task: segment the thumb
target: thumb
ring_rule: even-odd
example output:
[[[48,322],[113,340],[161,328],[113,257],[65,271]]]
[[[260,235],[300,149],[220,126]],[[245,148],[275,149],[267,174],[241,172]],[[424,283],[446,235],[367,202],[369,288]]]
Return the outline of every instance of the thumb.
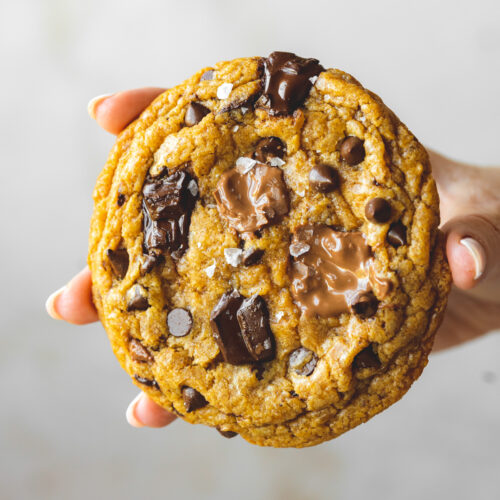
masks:
[[[465,290],[474,289],[472,293],[480,298],[491,301],[497,300],[500,296],[500,215],[474,215],[455,217],[448,221],[443,228],[447,238],[446,243],[446,250],[454,283],[457,287]]]

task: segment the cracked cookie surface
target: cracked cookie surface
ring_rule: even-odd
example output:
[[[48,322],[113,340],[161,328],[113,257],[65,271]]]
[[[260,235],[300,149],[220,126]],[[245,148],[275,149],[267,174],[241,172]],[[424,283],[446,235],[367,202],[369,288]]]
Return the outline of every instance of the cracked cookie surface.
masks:
[[[94,301],[117,358],[134,382],[159,404],[190,422],[215,426],[225,437],[240,435],[252,443],[278,447],[314,445],[337,436],[363,422],[400,399],[423,370],[445,308],[450,281],[439,225],[439,202],[426,150],[380,99],[347,74],[286,53],[274,53],[268,58],[241,58],[201,70],[185,82],[163,93],[119,137],[95,186],[89,252]]]

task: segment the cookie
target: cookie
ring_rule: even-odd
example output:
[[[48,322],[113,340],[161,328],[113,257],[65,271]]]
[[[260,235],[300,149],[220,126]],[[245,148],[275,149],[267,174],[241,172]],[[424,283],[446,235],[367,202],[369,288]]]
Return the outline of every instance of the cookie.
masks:
[[[307,447],[335,437],[365,421],[401,398],[424,368],[445,308],[451,280],[439,227],[438,197],[426,150],[381,100],[349,75],[336,69],[325,69],[316,61],[277,51],[266,58],[246,58],[215,64],[159,96],[119,137],[96,184],[90,235],[89,265],[92,272],[94,302],[118,360],[136,384],[156,402],[187,421],[212,426],[227,438],[238,434],[253,444],[280,447]]]

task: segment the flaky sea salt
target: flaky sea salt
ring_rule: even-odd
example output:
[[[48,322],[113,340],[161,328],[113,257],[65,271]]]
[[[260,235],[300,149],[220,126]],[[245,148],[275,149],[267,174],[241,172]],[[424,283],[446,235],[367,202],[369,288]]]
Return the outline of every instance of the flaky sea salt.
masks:
[[[294,257],[297,257],[303,254],[308,252],[310,250],[310,246],[306,243],[298,242],[299,243],[294,243],[290,245],[289,250],[290,254]]]
[[[312,84],[313,85],[314,85],[318,78],[318,76],[313,76],[309,78],[309,80]]]
[[[228,98],[231,92],[233,87],[233,83],[222,83],[217,89],[217,95],[218,99],[224,99]]]
[[[247,107],[243,107],[243,105],[240,109],[240,110],[242,114],[247,114],[245,113],[249,110],[248,109]]]
[[[284,312],[283,311],[279,311],[275,316],[275,321],[279,321],[283,318],[284,314]]]
[[[237,132],[239,128],[239,125],[235,125],[232,130],[233,132]]]
[[[195,180],[193,178],[189,183],[187,187],[188,191],[189,190],[193,197],[195,197],[198,195],[199,189],[198,191],[198,186]]]
[[[271,166],[278,167],[279,167],[285,164],[285,161],[278,157],[273,157],[268,160],[268,162]]]
[[[205,272],[209,278],[212,278],[214,275],[216,267],[216,264],[214,260],[212,264],[213,265],[211,265],[204,269]]]
[[[263,343],[264,350],[265,349],[270,349],[271,347],[271,340],[268,338],[266,338]]]
[[[236,166],[238,167],[238,171],[242,174],[245,174],[249,172],[256,164],[256,160],[254,160],[248,157],[239,157],[236,161]]]
[[[224,256],[227,263],[234,267],[236,267],[241,263],[243,250],[238,248],[225,248],[224,251]]]

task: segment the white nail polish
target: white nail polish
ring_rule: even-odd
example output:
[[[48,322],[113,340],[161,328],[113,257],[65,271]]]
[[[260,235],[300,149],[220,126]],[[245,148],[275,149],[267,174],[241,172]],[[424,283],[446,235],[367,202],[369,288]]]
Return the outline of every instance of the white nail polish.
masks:
[[[45,306],[46,310],[50,317],[57,320],[61,320],[63,319],[56,310],[55,307],[55,301],[61,293],[65,290],[66,286],[62,287],[51,294],[46,301]]]
[[[102,94],[91,99],[88,104],[87,107],[88,112],[90,116],[94,119],[96,118],[95,111],[99,103],[114,94]]]
[[[485,269],[486,261],[486,257],[485,252],[482,246],[475,239],[468,237],[460,239],[460,244],[464,246],[468,250],[474,261],[475,267],[475,273],[474,280],[479,279],[483,274]]]
[[[126,419],[129,424],[130,425],[134,427],[139,428],[144,427],[144,424],[137,419],[135,415],[135,410],[138,402],[143,395],[142,391],[135,397],[129,405],[126,411]]]

